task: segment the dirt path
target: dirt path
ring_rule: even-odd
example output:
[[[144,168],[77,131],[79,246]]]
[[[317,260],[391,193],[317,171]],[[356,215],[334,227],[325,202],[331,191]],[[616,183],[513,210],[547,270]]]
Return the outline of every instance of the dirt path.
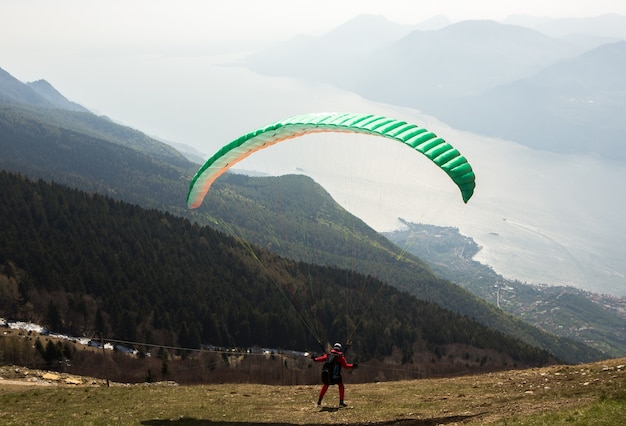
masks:
[[[94,378],[84,377],[63,373],[52,372],[48,371],[15,366],[2,366],[0,369],[0,388],[8,386],[57,386],[61,385],[72,386],[79,386],[104,384],[104,380]]]

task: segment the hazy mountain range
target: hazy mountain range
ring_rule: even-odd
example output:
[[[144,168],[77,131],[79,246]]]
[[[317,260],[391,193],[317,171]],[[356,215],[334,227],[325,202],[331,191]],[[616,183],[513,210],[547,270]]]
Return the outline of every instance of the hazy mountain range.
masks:
[[[534,148],[563,153],[594,153],[613,159],[626,159],[626,147],[618,143],[626,128],[626,98],[624,94],[626,67],[626,17],[610,15],[593,19],[576,21],[544,22],[535,29],[492,21],[463,21],[435,30],[424,30],[393,24],[381,17],[360,16],[321,37],[296,40],[249,57],[246,63],[253,70],[270,74],[303,78],[330,83],[355,92],[369,99],[418,109],[456,128],[486,135],[500,137]],[[566,28],[577,29],[577,34],[569,33]]]
[[[85,108],[67,99],[45,80],[39,80],[34,82],[22,83],[18,81],[6,71],[0,68],[0,100],[2,103],[17,104],[22,104],[26,103],[45,108],[53,109],[58,108],[71,111],[84,112],[90,112]]]

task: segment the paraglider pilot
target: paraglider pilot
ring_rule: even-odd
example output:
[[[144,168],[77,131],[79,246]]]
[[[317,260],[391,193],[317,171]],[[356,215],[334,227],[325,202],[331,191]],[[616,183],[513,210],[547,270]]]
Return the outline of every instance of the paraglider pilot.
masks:
[[[342,368],[350,369],[358,367],[358,361],[352,364],[348,364],[344,355],[342,345],[339,343],[335,343],[329,354],[325,353],[319,357],[313,357],[314,361],[319,362],[325,362],[322,371],[322,379],[323,385],[320,391],[317,404],[320,405],[324,396],[330,385],[338,385],[339,395],[340,400],[339,405],[343,407],[348,406],[344,402],[344,398],[345,390],[341,372]]]

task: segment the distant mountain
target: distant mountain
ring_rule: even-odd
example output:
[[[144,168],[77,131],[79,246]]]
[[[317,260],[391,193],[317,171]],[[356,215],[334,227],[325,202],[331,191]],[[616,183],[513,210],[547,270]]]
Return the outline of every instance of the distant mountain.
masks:
[[[542,70],[531,77],[503,85],[438,108],[434,113],[448,123],[458,128],[505,138],[538,149],[567,153],[595,153],[611,159],[626,160],[626,147],[622,137],[626,132],[626,41],[606,44],[576,57],[562,60]]]
[[[428,113],[432,105],[442,105],[455,99],[532,75],[546,65],[580,52],[580,48],[568,42],[547,36],[531,29],[488,21],[466,21],[450,25],[435,31],[416,30],[409,32],[404,27],[404,35],[395,27],[363,18],[350,21],[325,35],[308,41],[307,48],[299,51],[284,51],[280,58],[274,56],[252,56],[246,64],[254,70],[271,74],[309,78],[330,83],[353,90],[369,98],[422,109]],[[382,41],[376,43],[368,42],[373,34]]]
[[[321,37],[308,39],[306,49],[282,52],[279,58],[274,55],[250,57],[246,65],[256,71],[274,75],[284,75],[329,83],[355,92],[368,99],[418,109],[456,127],[489,136],[503,137],[528,146],[563,153],[581,152],[598,154],[611,159],[626,159],[626,147],[620,146],[625,125],[626,98],[622,89],[624,70],[624,52],[622,42],[606,42],[622,35],[626,17],[611,15],[591,20],[535,23],[555,30],[561,26],[580,30],[583,34],[555,37],[530,28],[487,21],[462,21],[434,31],[415,30],[398,39],[389,26],[375,25],[363,19],[360,26],[350,22]],[[361,45],[352,41],[361,39],[367,40],[371,26],[373,34],[386,34],[385,43]],[[605,25],[606,32],[599,31]]]
[[[626,16],[615,14],[604,14],[596,17],[578,18],[564,18],[547,20],[534,25],[535,29],[549,35],[556,37],[570,37],[583,35],[614,39],[612,41],[626,40]]]
[[[579,51],[576,46],[523,27],[500,24],[493,21],[463,21],[436,31],[414,31],[402,39],[370,56],[362,66],[359,82],[354,88],[359,93],[373,99],[416,108],[429,112],[438,106],[442,107],[458,99],[498,85],[510,82],[532,75],[548,63],[574,54]]]
[[[4,71],[0,71],[0,150],[4,153],[0,158],[0,168],[62,183],[89,191],[99,192],[148,207],[186,211],[185,195],[189,180],[197,167],[172,147],[155,140],[136,130],[116,124],[110,120],[76,108],[53,88],[46,83],[36,83],[37,91],[30,85],[19,82]],[[47,92],[46,98],[38,92]]]
[[[103,116],[97,116],[86,109],[68,100],[48,83],[42,80],[34,83],[22,83],[0,68],[0,106],[4,106],[4,112],[8,113],[10,105],[11,113],[19,120],[36,121],[46,126],[52,126],[79,133],[146,153],[160,160],[175,164],[179,167],[190,167],[189,162],[185,160],[181,154],[171,146],[149,137],[137,130],[117,124]]]
[[[85,108],[68,100],[46,81],[42,80],[25,84],[16,79],[0,67],[0,100],[4,103],[21,103],[51,109],[57,108],[71,111],[86,112],[90,112]]]
[[[427,31],[438,30],[447,26],[453,22],[444,15],[436,15],[424,21],[417,25],[415,29],[418,30]]]
[[[53,107],[72,111],[85,112],[90,112],[89,110],[76,103],[70,101],[55,89],[50,83],[45,80],[38,80],[27,84],[35,90],[39,94],[45,98]]]
[[[48,106],[52,106],[49,101],[39,94],[36,90],[29,86],[22,83],[0,67],[0,100],[3,103],[22,103],[44,107]]]
[[[272,75],[291,76],[337,84],[341,86],[349,86],[364,72],[361,68],[361,62],[377,51],[398,40],[415,29],[415,27],[395,24],[381,16],[359,15],[339,27],[320,37],[298,37],[290,41],[273,46],[265,51],[251,55],[247,60],[247,64],[256,71]]]

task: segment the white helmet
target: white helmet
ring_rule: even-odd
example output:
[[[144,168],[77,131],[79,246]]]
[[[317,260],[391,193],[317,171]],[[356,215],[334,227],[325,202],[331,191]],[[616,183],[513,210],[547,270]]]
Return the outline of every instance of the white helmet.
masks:
[[[338,351],[342,351],[342,345],[340,343],[336,343],[333,345],[333,349]]]

